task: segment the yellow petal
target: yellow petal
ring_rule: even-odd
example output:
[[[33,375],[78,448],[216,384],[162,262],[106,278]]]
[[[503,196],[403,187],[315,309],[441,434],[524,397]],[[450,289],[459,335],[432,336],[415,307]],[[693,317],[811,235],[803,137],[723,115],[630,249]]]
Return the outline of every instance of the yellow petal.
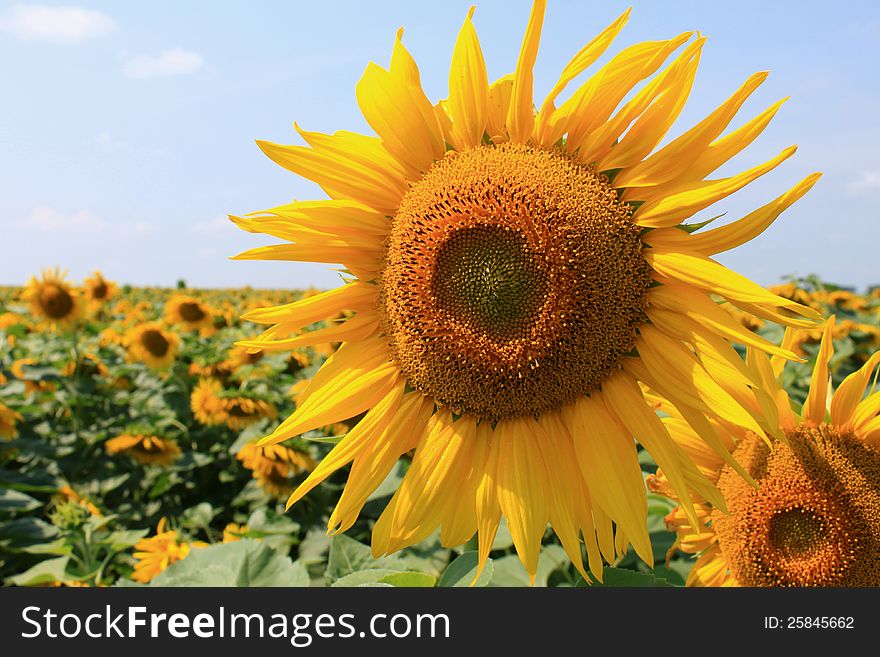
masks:
[[[389,390],[370,410],[365,416],[321,461],[290,497],[287,503],[287,509],[298,501],[330,475],[356,458],[363,452],[371,453],[379,447],[379,441],[383,434],[397,417],[403,394],[404,385],[398,385]]]
[[[416,173],[426,171],[434,161],[442,156],[445,149],[441,129],[432,104],[427,98],[421,88],[408,82],[405,76],[386,70],[371,62],[367,67],[356,88],[358,104],[367,122],[380,137],[384,145],[395,158],[407,167],[410,178],[415,177]]]
[[[493,431],[489,422],[483,422],[478,426],[477,439],[486,442],[486,463],[478,484],[476,496],[476,509],[478,533],[478,563],[477,572],[471,585],[478,580],[488,559],[501,520],[501,508],[498,500],[497,485],[497,464],[500,458],[499,453],[501,441],[498,435]]]
[[[291,224],[301,230],[309,230],[319,233],[326,233],[344,235],[385,237],[390,229],[388,217],[360,203],[349,200],[325,200],[323,201],[298,201],[269,209],[261,213],[252,213],[248,216],[266,214],[275,217],[278,226]],[[281,233],[267,233],[283,239],[290,239]],[[261,227],[265,220],[257,223]]]
[[[649,303],[670,311],[676,311],[735,342],[752,346],[765,352],[778,355],[789,360],[800,360],[794,352],[776,345],[744,327],[731,315],[706,295],[691,287],[682,285],[668,284],[652,288],[649,292]]]
[[[480,145],[486,128],[489,102],[489,89],[485,63],[477,35],[472,22],[473,8],[472,6],[459,33],[453,53],[449,77],[449,98],[446,104],[446,108],[452,120],[451,133],[453,147],[458,150]]]
[[[384,214],[393,215],[406,189],[404,180],[399,174],[377,164],[370,166],[356,161],[352,155],[344,155],[302,146],[287,146],[264,141],[256,142],[268,157],[281,166],[322,186],[343,194],[348,198],[362,203]],[[368,152],[361,153],[365,157],[374,156],[374,162],[380,162],[383,154],[377,139],[377,145]]]
[[[547,148],[554,146],[562,134],[557,135],[550,130],[550,121],[555,111],[555,101],[568,84],[596,61],[608,48],[628,21],[631,9],[628,9],[610,25],[580,50],[569,62],[564,68],[560,77],[546,98],[537,116],[534,135],[536,142]]]
[[[376,333],[379,327],[379,321],[375,313],[369,312],[327,327],[304,333],[295,337],[278,340],[245,340],[234,343],[242,347],[273,351],[288,350],[333,342],[350,342],[363,340]]]
[[[510,106],[513,88],[513,75],[506,75],[491,84],[489,90],[489,101],[486,131],[495,144],[509,140],[506,124],[507,116]]]
[[[716,293],[737,304],[741,302],[755,304],[762,304],[783,309],[811,320],[820,321],[822,316],[815,310],[773,294],[746,278],[732,271],[712,260],[695,254],[683,253],[664,253],[649,249],[645,254],[646,259],[653,268],[664,276],[695,286],[711,293]]]
[[[831,403],[830,411],[832,424],[843,432],[852,430],[855,413],[858,406],[862,399],[876,367],[880,364],[880,352],[875,352],[860,369],[846,377],[834,393]]]
[[[384,338],[372,338],[361,342],[345,343],[324,364],[314,377],[300,399],[300,406],[272,434],[262,439],[259,444],[274,444],[302,434],[310,430],[352,418],[373,407],[394,388],[403,385],[397,365],[392,361]]]
[[[811,379],[810,390],[804,404],[802,414],[805,423],[815,425],[825,423],[827,403],[830,385],[829,362],[834,352],[832,333],[835,322],[835,316],[831,315],[827,321],[824,330]]]
[[[506,420],[495,428],[501,442],[497,456],[497,492],[499,504],[506,519],[518,556],[534,584],[542,538],[549,521],[549,510],[547,497],[549,484],[544,467],[535,443],[541,436],[536,433],[541,429],[533,418]]]
[[[715,180],[708,180],[695,183],[686,183],[669,191],[668,195],[662,198],[645,202],[633,213],[633,221],[640,226],[649,227],[672,227],[718,201],[741,189],[766,173],[772,170],[795,153],[797,146],[791,146],[774,158],[749,170],[731,177]]]
[[[821,176],[821,173],[812,173],[786,193],[739,220],[715,229],[693,233],[689,233],[677,228],[662,228],[651,232],[646,238],[654,247],[669,250],[687,250],[706,255],[711,255],[733,249],[754,239],[770,226],[782,213],[811,189]]]
[[[869,395],[859,403],[854,414],[853,421],[853,429],[856,434],[862,436],[864,432],[865,427],[880,414],[880,391]]]
[[[285,322],[302,328],[318,321],[339,315],[344,310],[358,311],[367,310],[375,306],[376,300],[376,286],[364,283],[355,282],[284,305],[257,309],[245,313],[242,318],[248,321],[265,324]]]
[[[661,469],[678,495],[684,511],[695,527],[698,523],[688,487],[693,487],[699,494],[713,501],[720,499],[720,493],[715,492],[713,484],[703,477],[685,452],[679,449],[661,420],[645,401],[637,384],[628,374],[622,373],[611,377],[603,383],[603,391],[606,403],[618,419],[650,454]]]
[[[579,158],[585,162],[597,162],[603,159],[618,142],[628,127],[650,108],[657,99],[665,96],[670,89],[674,89],[676,85],[690,77],[695,68],[695,62],[705,42],[705,38],[699,38],[685,49],[674,62],[646,85],[611,118],[594,129],[583,141],[579,151]],[[691,33],[687,33],[661,46],[660,53],[649,60],[649,67],[661,56],[665,59],[667,53],[672,46],[690,38]],[[576,137],[568,147],[571,150],[577,146]]]
[[[672,52],[694,34],[688,31],[671,40],[639,43],[628,47],[615,56],[584,83],[550,118],[550,133],[544,137],[544,141],[555,143],[562,135],[567,133],[566,147],[572,153],[592,142],[591,137],[602,128],[614,110],[627,94],[641,81],[655,73]]]
[[[766,71],[753,75],[724,103],[702,121],[642,162],[620,173],[615,179],[615,187],[636,188],[658,185],[674,179],[681,175],[691,164],[727,126],[746,100],[767,77]],[[632,196],[629,188],[626,193],[627,200],[639,198],[638,193]]]
[[[344,532],[353,525],[367,499],[384,480],[397,462],[400,456],[418,445],[433,411],[433,402],[417,391],[405,395],[393,417],[380,433],[374,430],[362,448],[347,455],[352,462],[351,470],[341,496],[328,522],[328,529],[335,533]],[[340,443],[348,439],[350,432]]]
[[[535,117],[533,95],[533,70],[537,55],[546,5],[546,0],[534,0],[529,20],[515,72],[510,105],[506,121],[506,125],[509,135],[510,141],[514,143],[526,143],[532,135]]]
[[[600,171],[629,168],[641,162],[660,142],[679,115],[687,100],[697,71],[701,52],[700,48],[696,47],[691,58],[682,63],[679,73],[670,76],[670,85],[662,90],[659,94],[611,149],[598,160],[597,167]],[[699,39],[696,43],[702,45]]]
[[[571,430],[576,458],[590,493],[591,499],[630,536],[637,554],[647,563],[652,563],[652,551],[647,530],[647,499],[635,444],[631,436],[608,411],[601,393],[595,393],[589,398],[581,399],[573,404],[570,413]],[[601,529],[601,523],[597,521],[597,529]],[[600,547],[603,541],[600,533]]]

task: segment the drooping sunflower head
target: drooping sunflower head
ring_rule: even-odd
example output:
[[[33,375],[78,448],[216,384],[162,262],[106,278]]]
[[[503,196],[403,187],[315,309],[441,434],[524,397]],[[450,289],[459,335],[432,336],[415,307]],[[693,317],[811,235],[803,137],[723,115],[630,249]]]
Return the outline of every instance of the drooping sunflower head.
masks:
[[[176,334],[168,330],[159,322],[147,322],[133,326],[125,332],[124,340],[129,360],[136,362],[142,362],[152,369],[161,370],[167,369],[173,362],[176,356],[180,339]]]
[[[226,424],[232,431],[240,431],[252,424],[264,418],[273,419],[277,416],[277,410],[274,405],[267,401],[258,397],[244,395],[241,391],[226,391],[220,398],[220,409]]]
[[[106,280],[100,271],[95,271],[91,276],[85,279],[83,288],[86,299],[94,307],[99,307],[108,302],[116,294],[117,288],[116,283]]]
[[[17,423],[23,421],[23,416],[18,412],[8,407],[4,403],[0,402],[0,437],[7,440],[16,438],[18,434]]]
[[[32,276],[22,292],[22,299],[29,303],[32,314],[40,321],[40,325],[47,327],[52,330],[64,330],[72,328],[81,316],[83,310],[78,291],[71,286],[65,281],[66,273],[57,268],[44,270],[40,279]]]
[[[193,296],[176,294],[171,297],[166,303],[164,313],[165,321],[171,324],[179,325],[188,330],[197,330],[204,334],[210,334],[214,329],[214,314],[212,310],[207,304]]]
[[[703,504],[700,524],[693,524],[676,510],[666,520],[678,534],[677,548],[700,555],[687,582],[692,585],[791,586],[880,586],[880,391],[864,395],[875,367],[880,364],[880,353],[875,354],[862,368],[845,379],[831,398],[830,408],[826,408],[834,318],[824,332],[809,396],[800,416],[793,413],[788,395],[777,382],[783,363],[771,363],[763,356],[752,353],[749,359],[764,372],[764,386],[755,397],[755,404],[763,396],[766,422],[774,422],[781,432],[780,439],[769,442],[750,432],[731,432],[720,424],[713,425],[732,447],[729,462],[700,448],[693,431],[674,417],[667,420],[675,436],[716,481],[726,501],[727,511]],[[670,495],[662,476],[652,486]],[[789,333],[786,343],[798,339]]]
[[[277,497],[286,497],[295,489],[293,478],[302,473],[311,472],[315,467],[315,463],[311,457],[303,451],[280,445],[259,446],[253,443],[248,443],[237,452],[237,458],[247,470],[251,470],[254,478],[261,487],[271,494]]]
[[[148,433],[133,432],[120,435],[107,441],[104,446],[108,454],[112,455],[122,453],[127,454],[140,463],[147,465],[169,465],[181,456],[181,451],[176,442]]]
[[[600,58],[627,22],[628,11],[573,56],[547,98],[535,108],[532,79],[546,3],[535,1],[515,72],[490,84],[470,11],[454,46],[447,99],[434,103],[424,96],[416,63],[396,35],[389,70],[370,63],[355,90],[361,110],[378,137],[299,131],[306,147],[257,142],[271,160],[321,185],[331,200],[297,202],[232,220],[245,230],[269,234],[286,242],[245,252],[237,257],[341,263],[351,277],[344,286],[279,306],[251,310],[242,317],[272,327],[240,346],[267,351],[340,344],[297,399],[297,410],[262,443],[276,444],[306,431],[364,415],[335,449],[326,469],[319,466],[289,500],[294,503],[338,467],[351,463],[350,484],[329,521],[340,532],[353,525],[365,499],[362,493],[379,485],[400,455],[414,450],[413,464],[373,531],[373,550],[380,555],[424,539],[439,526],[444,545],[458,545],[477,533],[483,561],[502,515],[506,517],[519,555],[532,575],[548,521],[581,572],[581,537],[594,574],[629,544],[650,563],[645,494],[633,437],[663,466],[675,491],[723,503],[717,490],[671,436],[641,392],[640,382],[660,392],[697,425],[711,416],[763,436],[757,412],[736,403],[755,383],[735,365],[734,341],[792,359],[796,354],[757,337],[716,302],[716,297],[761,320],[811,328],[820,318],[816,311],[770,293],[710,257],[752,240],[809,189],[820,176],[813,174],[776,199],[733,223],[708,230],[687,220],[771,170],[794,153],[794,146],[762,164],[730,177],[707,177],[752,142],[779,109],[781,101],[733,131],[726,128],[767,74],[753,74],[704,120],[658,149],[690,94],[705,39],[693,33],[627,47],[594,72],[557,107],[561,92]],[[695,523],[697,510],[684,507]]]

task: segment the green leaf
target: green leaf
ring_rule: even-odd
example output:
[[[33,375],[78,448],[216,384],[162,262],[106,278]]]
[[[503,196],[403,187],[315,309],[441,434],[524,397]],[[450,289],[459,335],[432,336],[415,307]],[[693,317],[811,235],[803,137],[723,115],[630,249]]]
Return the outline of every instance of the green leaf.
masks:
[[[671,586],[667,580],[655,577],[653,574],[612,567],[605,567],[603,570],[603,583],[596,582],[592,585],[602,587],[667,587]]]
[[[11,584],[18,586],[37,586],[57,583],[67,580],[66,569],[69,560],[69,556],[61,556],[56,558],[43,561],[37,564],[20,574],[9,578],[7,581]]]
[[[242,587],[307,587],[310,583],[308,573],[304,565],[279,554],[269,546],[254,540],[245,539],[235,542],[192,549],[187,557],[171,565],[150,582],[150,586],[163,587],[196,586],[219,587],[227,586]]]
[[[438,587],[470,587],[477,573],[478,551],[467,551],[450,563],[443,573],[438,583]],[[488,559],[480,576],[472,585],[476,587],[484,587],[488,585],[494,573],[493,559]]]
[[[529,576],[516,555],[510,555],[494,560],[494,574],[487,586],[499,586],[530,586]],[[542,548],[539,558],[535,581],[535,587],[546,587],[551,573],[569,562],[568,558],[563,549],[558,545],[547,545]]]
[[[33,510],[42,506],[41,502],[23,492],[2,488],[0,491],[0,511],[13,512],[24,512]]]
[[[437,581],[437,578],[429,574],[411,571],[405,571],[388,575],[378,580],[381,583],[386,583],[396,587],[422,587],[427,588],[434,587]]]
[[[353,587],[370,586],[380,583],[391,585],[390,583],[382,582],[383,578],[400,573],[394,570],[377,568],[372,568],[351,573],[335,581],[330,585],[333,587]]]
[[[393,557],[378,559],[373,558],[369,547],[345,535],[340,534],[332,538],[330,545],[327,567],[325,576],[331,583],[353,573],[369,569],[389,569],[397,572],[406,570],[406,566],[401,566],[398,560]]]

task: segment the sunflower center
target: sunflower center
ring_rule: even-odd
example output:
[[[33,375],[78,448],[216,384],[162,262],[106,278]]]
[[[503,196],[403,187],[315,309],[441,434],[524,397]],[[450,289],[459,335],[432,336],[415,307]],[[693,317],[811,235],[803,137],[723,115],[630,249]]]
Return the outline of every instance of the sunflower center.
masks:
[[[547,292],[548,282],[522,234],[495,226],[475,226],[459,229],[440,247],[432,287],[438,308],[457,320],[500,340],[509,339],[526,333],[540,310]]]
[[[721,549],[736,580],[744,586],[880,586],[880,451],[866,445],[852,434],[839,432],[827,424],[816,427],[801,426],[788,434],[789,445],[778,443],[772,451],[757,437],[751,434],[738,445],[734,455],[760,485],[756,491],[728,466],[723,467],[718,485],[728,503],[729,515],[716,511],[711,518]]]
[[[821,548],[825,541],[824,529],[825,525],[820,516],[806,509],[800,508],[793,508],[779,512],[770,519],[768,530],[768,539],[771,546],[781,553],[784,557],[793,558],[804,557]]]
[[[141,334],[141,343],[148,352],[155,357],[160,358],[167,354],[170,344],[167,338],[163,335],[161,331],[154,329],[148,329]]]
[[[638,228],[630,221],[630,211],[604,176],[558,152],[507,144],[448,154],[408,189],[393,220],[379,279],[379,314],[393,354],[409,383],[455,411],[491,420],[536,414],[555,409],[599,388],[604,380],[620,368],[623,357],[633,348],[637,326],[645,322],[646,293],[651,283],[650,269],[642,254]]]
[[[101,281],[92,287],[92,294],[93,298],[98,299],[104,299],[108,292],[108,287],[105,281]]]
[[[74,303],[70,293],[62,287],[53,283],[48,283],[43,285],[39,298],[40,304],[47,316],[53,319],[58,319],[66,317],[72,311]]]
[[[197,302],[184,302],[180,304],[179,309],[180,314],[183,319],[188,322],[197,322],[201,320],[205,317],[205,312]]]

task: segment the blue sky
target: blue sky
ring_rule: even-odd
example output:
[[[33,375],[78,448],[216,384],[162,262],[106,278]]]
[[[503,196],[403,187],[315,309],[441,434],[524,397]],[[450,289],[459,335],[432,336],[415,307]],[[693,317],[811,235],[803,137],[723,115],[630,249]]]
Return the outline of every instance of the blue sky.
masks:
[[[3,230],[0,284],[20,284],[44,266],[65,266],[76,281],[98,267],[111,279],[138,284],[173,285],[179,277],[196,286],[329,287],[339,280],[329,267],[311,264],[229,261],[227,256],[274,240],[244,233],[225,220],[225,215],[267,208],[293,199],[323,198],[319,188],[270,163],[255,146],[254,138],[301,144],[291,125],[295,119],[307,131],[369,130],[358,111],[353,88],[370,59],[387,66],[395,29],[406,26],[404,41],[421,66],[423,84],[432,100],[445,97],[452,45],[471,2],[341,2],[77,2],[0,3],[0,86],[3,90],[0,130],[0,226]],[[670,135],[676,135],[706,115],[754,71],[771,70],[771,76],[746,104],[734,127],[782,97],[792,96],[762,137],[716,175],[729,175],[768,159],[790,144],[799,144],[799,152],[773,172],[711,209],[734,219],[769,201],[812,171],[824,171],[823,180],[758,240],[718,259],[766,285],[792,273],[817,273],[829,280],[860,287],[880,283],[878,214],[872,202],[880,193],[880,73],[880,10],[875,2],[790,2],[691,2],[635,1],[632,18],[610,53],[639,40],[665,39],[685,30],[699,30],[709,37],[691,99]],[[535,76],[536,98],[543,98],[570,57],[631,3],[550,0]],[[492,80],[513,70],[531,2],[490,0],[477,3],[475,22]]]

